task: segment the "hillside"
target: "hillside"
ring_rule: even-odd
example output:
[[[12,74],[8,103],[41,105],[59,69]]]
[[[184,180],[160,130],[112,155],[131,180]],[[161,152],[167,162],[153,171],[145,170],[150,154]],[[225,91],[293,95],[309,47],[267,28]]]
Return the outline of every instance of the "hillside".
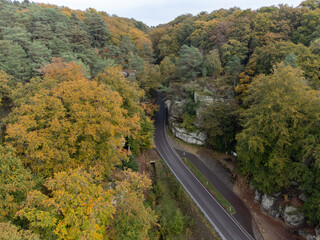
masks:
[[[155,101],[159,92],[163,94],[168,111],[168,128],[173,135],[190,144],[203,145],[214,151],[232,155],[233,175],[244,181],[252,190],[263,211],[273,218],[282,219],[292,232],[304,226],[314,234],[320,223],[320,0],[305,0],[296,8],[285,5],[265,7],[256,10],[235,8],[202,12],[197,15],[186,14],[151,29],[141,21],[116,16],[90,8],[83,11],[47,4],[12,1],[0,1],[0,85],[1,119],[0,174],[0,229],[6,240],[15,235],[20,240],[22,235],[29,239],[166,239],[193,238],[195,233],[181,195],[181,189],[170,185],[170,179],[159,178],[159,183],[152,182],[146,172],[138,172],[137,158],[152,148],[154,129],[152,119],[156,108]],[[161,174],[169,174],[164,168]],[[264,202],[273,202],[269,207]],[[170,192],[166,196],[162,191]],[[164,199],[169,199],[167,206]]]
[[[210,13],[202,12],[195,16],[188,14],[182,15],[167,24],[159,25],[150,32],[156,60],[160,67],[162,78],[162,86],[160,90],[166,95],[166,103],[169,113],[169,128],[175,136],[189,143],[209,146],[213,150],[231,153],[237,157],[237,172],[246,177],[248,184],[256,190],[257,195],[266,194],[274,199],[274,204],[271,209],[266,210],[269,215],[283,216],[286,206],[294,205],[296,212],[302,211],[309,226],[316,226],[320,224],[319,185],[319,129],[320,50],[320,2],[316,0],[306,0],[295,8],[284,5],[265,7],[255,10],[234,8],[216,10]]]

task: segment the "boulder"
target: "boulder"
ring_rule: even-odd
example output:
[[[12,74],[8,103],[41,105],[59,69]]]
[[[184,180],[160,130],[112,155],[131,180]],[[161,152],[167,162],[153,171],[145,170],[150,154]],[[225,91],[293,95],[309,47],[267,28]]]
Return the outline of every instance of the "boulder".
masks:
[[[315,232],[317,239],[317,240],[320,239],[320,226],[319,226],[315,228]]]
[[[267,213],[269,213],[267,212],[273,209],[277,199],[273,197],[266,194],[265,194],[262,196],[261,205],[260,207],[262,212]]]
[[[260,191],[256,190],[254,194],[254,201],[256,202],[260,202],[261,201],[262,193]]]
[[[307,199],[307,196],[306,198],[305,194],[302,193],[299,195],[299,199],[303,201],[304,203]]]
[[[296,207],[290,206],[286,206],[283,213],[283,218],[287,226],[288,225],[290,227],[298,227],[304,223],[305,218],[302,212],[299,211]]]
[[[273,218],[278,219],[280,216],[279,208],[277,202],[277,198],[265,194],[262,196],[260,208],[262,212],[266,213],[269,216]]]
[[[313,235],[309,232],[302,229],[300,231],[299,229],[297,233],[299,233],[297,234],[303,237],[307,240],[317,240],[316,236]]]
[[[172,128],[173,135],[178,138],[182,140],[187,143],[199,145],[204,145],[207,138],[205,133],[201,132],[198,133],[194,132],[189,132],[185,129],[174,126]]]

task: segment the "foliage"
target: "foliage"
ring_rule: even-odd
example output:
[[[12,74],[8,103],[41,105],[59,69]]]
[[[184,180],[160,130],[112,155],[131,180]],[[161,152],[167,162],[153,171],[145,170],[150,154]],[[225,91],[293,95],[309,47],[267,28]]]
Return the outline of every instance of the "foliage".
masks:
[[[237,108],[236,103],[233,102],[229,103],[219,102],[215,102],[203,109],[200,113],[200,125],[202,130],[206,133],[208,138],[207,140],[208,144],[216,150],[223,152],[231,152],[235,147],[235,136],[237,129],[237,116],[235,112]]]
[[[204,68],[206,71],[206,75],[209,76],[215,76],[219,75],[222,71],[222,67],[218,50],[217,49],[213,49],[215,50],[212,50],[205,56],[204,61]]]
[[[119,159],[125,156],[125,152],[121,147],[125,138],[138,120],[136,117],[132,117],[126,116],[127,111],[122,108],[122,99],[119,94],[102,84],[81,77],[81,70],[74,75],[80,77],[75,80],[71,80],[68,75],[66,81],[57,83],[47,89],[41,88],[11,113],[11,119],[12,123],[7,126],[7,142],[15,148],[26,164],[30,165],[33,170],[41,173],[46,176],[51,176],[53,172],[58,172],[64,169],[77,167],[78,163],[88,167],[92,166],[97,169],[106,173],[110,172],[115,164],[119,163]],[[58,80],[66,76],[57,74],[52,77]]]
[[[30,223],[30,229],[32,229],[43,237],[53,239],[105,239],[108,235],[107,228],[112,222],[115,209],[112,203],[113,190],[104,190],[101,186],[96,183],[97,180],[94,175],[87,172],[82,168],[78,168],[64,172],[56,173],[53,178],[49,178],[46,182],[45,187],[52,193],[50,198],[38,191],[31,191],[28,195],[27,200],[22,209],[18,214],[21,218],[26,218]]]
[[[14,81],[13,83],[13,78],[7,74],[3,71],[0,70],[0,105],[4,98],[9,98],[12,92]]]
[[[23,166],[22,162],[19,158],[15,156],[12,148],[0,146],[0,214],[0,221],[7,221],[9,220],[14,221],[16,212],[19,210],[21,204],[26,198],[27,193],[35,186],[35,182],[32,175],[30,171]]]
[[[178,64],[179,75],[181,80],[186,81],[191,81],[193,80],[202,73],[202,66],[203,56],[199,50],[193,47],[188,47],[187,45],[183,45],[180,50],[179,52],[179,56],[180,58]]]
[[[115,233],[116,239],[147,239],[149,229],[155,224],[157,219],[155,214],[150,207],[144,207],[144,192],[151,188],[151,180],[145,176],[128,170],[124,172],[123,180],[119,182],[116,188],[117,195],[116,199],[118,208],[115,217]]]
[[[0,69],[6,72],[14,77],[16,81],[26,82],[32,77],[39,76],[39,70],[44,64],[48,64],[53,57],[60,57],[66,61],[75,61],[84,66],[94,78],[106,65],[105,52],[106,48],[119,49],[123,50],[122,45],[120,42],[122,37],[128,39],[132,45],[132,49],[135,49],[132,53],[146,59],[148,61],[152,61],[152,46],[151,41],[147,38],[148,27],[140,22],[131,19],[127,19],[114,16],[110,16],[103,12],[99,12],[91,8],[83,12],[78,10],[74,11],[65,7],[59,7],[52,5],[31,3],[27,2],[17,2],[6,1],[1,2],[0,33]],[[122,57],[118,56],[117,63],[122,64],[126,67],[129,59],[129,55],[125,55],[122,51]],[[124,57],[126,62],[121,58]]]
[[[151,148],[151,144],[153,135],[153,127],[152,123],[149,118],[145,115],[144,110],[140,103],[141,99],[144,95],[144,91],[140,89],[136,82],[133,82],[125,78],[123,74],[120,66],[114,66],[112,67],[107,67],[103,73],[99,73],[95,81],[100,82],[105,84],[113,90],[118,92],[122,98],[123,102],[122,107],[127,110],[126,114],[127,118],[136,119],[131,123],[130,133],[128,136],[127,143],[131,151],[135,156],[139,155],[141,151],[147,150]]]
[[[252,175],[253,183],[258,189],[268,193],[279,190],[290,185],[291,180],[300,181],[301,176],[292,174],[295,170],[296,162],[302,161],[302,153],[304,146],[303,141],[313,129],[318,126],[315,120],[319,118],[320,102],[315,91],[311,90],[306,84],[304,80],[300,69],[295,69],[290,66],[285,67],[283,63],[275,67],[273,75],[261,75],[255,78],[250,86],[248,95],[245,99],[245,104],[250,104],[249,108],[244,110],[241,114],[241,120],[244,130],[237,135],[237,151],[239,158],[239,166],[242,172]]]
[[[35,234],[28,230],[23,230],[18,227],[14,225],[9,222],[0,222],[0,235],[2,240],[40,240],[39,236]]]
[[[169,82],[177,77],[177,68],[175,63],[170,57],[166,56],[162,61],[160,65],[161,78],[162,78],[161,82],[165,83],[163,84],[168,84]]]

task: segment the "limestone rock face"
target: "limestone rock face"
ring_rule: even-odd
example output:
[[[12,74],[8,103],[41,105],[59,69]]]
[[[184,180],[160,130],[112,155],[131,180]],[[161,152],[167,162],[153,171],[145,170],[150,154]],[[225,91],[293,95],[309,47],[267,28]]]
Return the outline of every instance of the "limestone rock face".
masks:
[[[204,145],[207,138],[205,133],[199,132],[200,133],[192,132],[188,132],[186,129],[173,126],[172,129],[174,136],[182,140],[187,143],[199,145]]]
[[[305,218],[302,212],[299,211],[296,207],[290,206],[286,206],[283,213],[283,218],[286,224],[290,227],[297,227],[303,224],[305,219]]]

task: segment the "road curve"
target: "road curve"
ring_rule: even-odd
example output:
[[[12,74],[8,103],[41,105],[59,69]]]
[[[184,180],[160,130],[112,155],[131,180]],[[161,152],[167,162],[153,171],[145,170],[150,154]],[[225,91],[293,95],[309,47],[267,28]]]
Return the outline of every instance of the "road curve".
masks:
[[[197,179],[185,165],[181,160],[177,153],[175,152],[169,144],[167,138],[165,124],[166,126],[166,109],[160,95],[158,99],[159,110],[156,114],[156,118],[155,125],[156,129],[155,134],[155,145],[157,150],[172,172],[188,193],[221,237],[223,240],[250,240],[254,239],[249,233],[244,230],[238,222],[223,209],[223,208]]]

